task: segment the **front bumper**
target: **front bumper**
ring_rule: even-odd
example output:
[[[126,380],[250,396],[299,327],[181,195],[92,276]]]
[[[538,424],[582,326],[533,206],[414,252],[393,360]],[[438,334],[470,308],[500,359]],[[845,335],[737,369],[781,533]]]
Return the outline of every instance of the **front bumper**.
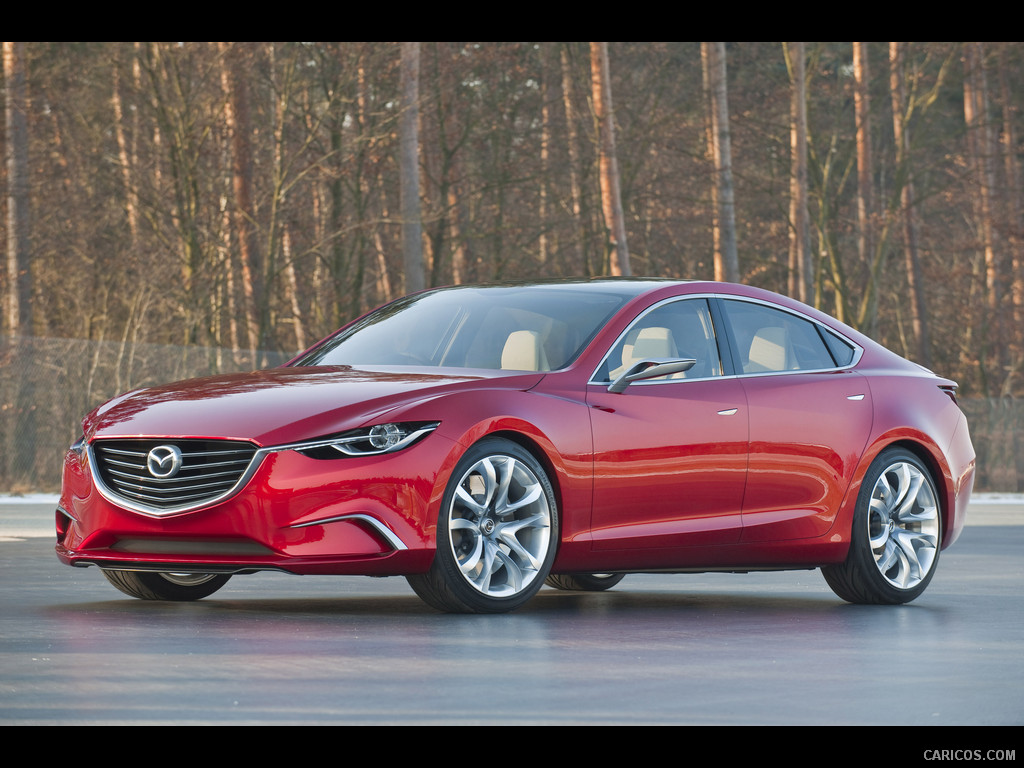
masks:
[[[148,515],[122,507],[99,493],[90,471],[88,452],[69,451],[65,459],[61,503],[56,513],[57,557],[71,566],[96,566],[112,569],[234,573],[261,570],[276,570],[299,574],[342,574],[397,575],[427,571],[433,558],[437,515],[445,483],[457,457],[456,444],[436,435],[396,454],[365,458],[313,459],[291,450],[269,453],[238,493],[209,507],[167,516]]]

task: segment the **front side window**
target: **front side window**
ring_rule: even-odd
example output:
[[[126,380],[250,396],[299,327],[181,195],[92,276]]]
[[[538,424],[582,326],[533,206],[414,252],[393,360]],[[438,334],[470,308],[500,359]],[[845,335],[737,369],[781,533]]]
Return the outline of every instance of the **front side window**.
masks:
[[[640,317],[617,342],[598,370],[594,381],[611,382],[637,362],[646,359],[696,359],[696,364],[687,371],[651,380],[658,381],[681,379],[703,379],[722,375],[722,368],[712,318],[707,301],[702,298],[675,301],[658,306]]]

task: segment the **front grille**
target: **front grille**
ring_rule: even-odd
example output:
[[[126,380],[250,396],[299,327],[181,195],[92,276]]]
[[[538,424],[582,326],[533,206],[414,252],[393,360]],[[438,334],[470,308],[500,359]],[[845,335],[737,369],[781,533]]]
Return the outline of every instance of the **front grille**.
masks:
[[[98,440],[93,445],[95,469],[104,489],[130,508],[154,514],[167,514],[200,507],[225,496],[246,476],[257,450],[253,444],[240,441],[190,439],[186,440],[128,439],[124,440]]]

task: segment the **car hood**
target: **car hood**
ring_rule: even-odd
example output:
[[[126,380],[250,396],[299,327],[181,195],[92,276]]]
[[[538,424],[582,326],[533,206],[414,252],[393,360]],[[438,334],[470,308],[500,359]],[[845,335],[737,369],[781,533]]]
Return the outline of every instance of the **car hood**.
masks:
[[[83,425],[85,437],[214,437],[251,440],[262,446],[279,445],[322,436],[363,425],[403,405],[482,385],[512,389],[530,389],[543,378],[543,374],[477,370],[459,371],[418,368],[390,368],[360,369],[343,366],[282,368],[188,380],[172,384],[133,391],[105,403],[88,416]]]

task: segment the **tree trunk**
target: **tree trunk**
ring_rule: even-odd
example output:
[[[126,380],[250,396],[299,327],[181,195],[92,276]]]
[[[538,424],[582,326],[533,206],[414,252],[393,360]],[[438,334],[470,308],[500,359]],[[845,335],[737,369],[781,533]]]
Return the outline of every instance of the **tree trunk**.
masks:
[[[138,202],[133,175],[134,169],[134,158],[129,148],[128,140],[126,136],[124,112],[120,89],[120,74],[121,62],[115,61],[113,67],[112,102],[114,117],[114,127],[121,173],[125,196],[125,211],[128,222],[130,240],[129,249],[133,254],[138,246]],[[133,69],[137,69],[137,64],[133,55]]]
[[[249,107],[247,81],[242,54],[237,44],[220,43],[223,60],[222,80],[228,97],[225,107],[225,119],[232,150],[232,183],[235,200],[232,215],[237,238],[247,321],[249,350],[259,349],[264,341],[265,324],[260,320],[264,315],[264,284],[262,263],[259,257],[258,240],[255,225]]]
[[[305,349],[307,345],[303,316],[298,297],[299,293],[298,282],[292,253],[291,232],[288,222],[283,222],[282,227],[281,240],[285,277],[285,288],[291,312],[291,320],[294,330],[296,347],[296,351]]]
[[[401,47],[400,162],[403,251],[405,271],[405,289],[407,293],[422,290],[425,286],[425,269],[423,257],[422,228],[419,191],[419,80],[420,46],[419,42],[402,42]]]
[[[607,42],[590,42],[593,102],[600,136],[599,147],[599,171],[603,210],[608,237],[610,262],[609,269],[611,275],[632,275],[627,242],[614,135],[614,115],[612,106]]]
[[[867,324],[872,335],[877,334],[877,295],[874,262],[874,218],[872,189],[873,177],[869,89],[869,69],[867,55],[867,44],[863,42],[853,42],[853,64],[855,83],[854,97],[857,165],[858,257],[865,274],[866,282],[859,319],[861,325]]]
[[[897,169],[904,169],[905,177],[902,184],[900,214],[903,226],[906,269],[910,294],[910,308],[920,364],[931,367],[929,330],[924,295],[923,278],[918,250],[918,235],[915,194],[909,159],[909,141],[905,124],[906,100],[904,77],[904,61],[905,43],[889,42],[890,73],[890,87],[893,115],[893,124]]]
[[[7,294],[6,311],[7,331],[12,336],[32,336],[32,278],[30,258],[28,151],[26,64],[24,42],[3,42],[3,71],[5,90],[5,134],[7,158]],[[35,378],[30,372],[16,378],[13,400],[14,415],[6,422],[15,426],[4,438],[3,452],[7,481],[16,487],[34,487],[37,448],[36,393]],[[29,346],[25,343],[11,344],[15,360],[21,355],[28,359]],[[4,403],[5,409],[13,403],[9,401]]]
[[[813,302],[813,268],[810,251],[808,197],[807,136],[806,84],[806,63],[805,44],[801,42],[784,43],[791,74],[792,86],[791,105],[790,247],[789,264],[789,289],[790,295],[806,303]]]
[[[580,269],[582,274],[589,277],[591,273],[586,255],[584,218],[581,185],[579,179],[579,168],[580,161],[577,128],[577,116],[572,96],[573,92],[573,80],[568,44],[563,43],[560,54],[563,105],[566,122],[566,137],[569,160],[569,176],[571,209],[573,216],[573,225],[577,233],[573,240],[576,259],[573,267]]]
[[[708,107],[711,118],[712,155],[714,166],[713,185],[716,217],[720,240],[714,254],[715,268],[715,281],[739,282],[738,250],[735,223],[735,210],[732,171],[731,148],[727,94],[727,68],[724,42],[702,43],[702,60],[704,65],[709,99]]]
[[[12,335],[32,335],[32,275],[30,261],[30,242],[27,110],[28,103],[26,80],[25,47],[24,42],[3,42],[3,69],[5,89],[5,116],[7,156],[7,239],[6,243],[7,289],[5,317],[8,332]]]
[[[980,249],[985,281],[987,316],[985,320],[985,349],[980,352],[982,366],[998,374],[989,387],[991,396],[999,394],[1003,382],[999,377],[1006,364],[1001,314],[1002,286],[995,241],[994,206],[994,171],[991,160],[994,155],[993,141],[988,120],[988,101],[987,86],[983,63],[982,43],[964,43],[964,104],[968,143],[969,165],[977,185],[975,212],[976,228],[980,235]]]
[[[1009,81],[1007,50],[1011,43],[1000,43],[999,60],[1000,96],[1003,108],[1002,148],[1005,166],[1006,186],[1005,194],[1008,240],[1007,244],[1010,257],[1010,290],[1013,325],[1019,331],[1009,339],[1015,358],[1012,362],[1012,368],[1018,377],[1024,374],[1024,340],[1019,332],[1024,326],[1024,255],[1020,252],[1024,244],[1024,202],[1022,198],[1021,175],[1017,151],[1017,134],[1014,123],[1016,108],[1012,102],[1013,93]],[[1024,485],[1024,473],[1020,474],[1020,482]]]

